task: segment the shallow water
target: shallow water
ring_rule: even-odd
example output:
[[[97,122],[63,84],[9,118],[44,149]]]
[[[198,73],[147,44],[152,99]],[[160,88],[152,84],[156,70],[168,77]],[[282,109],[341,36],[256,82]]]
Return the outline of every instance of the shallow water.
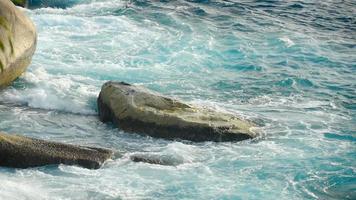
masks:
[[[100,170],[89,170],[74,166],[50,166],[28,169],[16,169],[0,168],[0,199],[249,199],[356,199],[356,116],[356,55],[356,4],[352,1],[276,1],[272,0],[238,1],[156,1],[82,0],[71,1],[56,8],[39,8],[25,11],[36,24],[39,36],[37,51],[27,72],[10,87],[0,92],[0,130],[45,139],[76,144],[100,146],[117,150],[123,157],[109,161]],[[261,125],[262,136],[256,140],[233,143],[195,143],[161,140],[123,132],[99,121],[97,117],[96,99],[102,84],[109,80],[124,81],[141,85],[187,102],[226,111],[257,122]],[[180,164],[175,167],[130,162],[128,156],[137,153],[145,153],[169,158]]]

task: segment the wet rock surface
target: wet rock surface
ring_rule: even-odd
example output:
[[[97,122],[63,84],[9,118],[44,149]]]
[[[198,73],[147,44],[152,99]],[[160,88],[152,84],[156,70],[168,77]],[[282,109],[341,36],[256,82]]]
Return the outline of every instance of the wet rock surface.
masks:
[[[195,107],[170,98],[162,96],[145,88],[128,84],[123,82],[107,82],[102,87],[98,100],[98,107],[100,120],[104,122],[112,122],[125,131],[137,133],[154,137],[169,139],[177,139],[188,140],[197,142],[206,141],[238,141],[253,138],[257,136],[251,129],[255,125],[248,121],[239,119],[235,116],[225,113],[218,112],[213,110]]]
[[[74,145],[48,141],[10,134],[0,132],[0,166],[6,167],[23,168],[35,167],[54,164],[78,165],[90,169],[97,169],[107,160],[113,156],[113,152],[107,149],[92,147]]]

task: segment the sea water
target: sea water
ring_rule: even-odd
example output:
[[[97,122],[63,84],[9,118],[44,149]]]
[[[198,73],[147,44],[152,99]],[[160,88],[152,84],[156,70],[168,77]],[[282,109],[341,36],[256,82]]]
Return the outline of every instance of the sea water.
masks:
[[[0,199],[231,199],[356,199],[356,52],[356,2],[351,0],[315,1],[303,0],[295,1],[259,0],[244,1],[202,0],[152,1],[146,0],[72,0],[68,1],[32,1],[32,9],[22,9],[33,21],[38,31],[38,46],[32,62],[25,74],[0,93],[0,130],[43,139],[68,143],[111,148],[121,155],[107,162],[100,170],[90,170],[75,166],[57,165],[26,169],[0,168]],[[122,81],[143,86],[189,103],[231,113],[256,122],[260,127],[261,137],[250,141],[217,143],[210,142],[194,143],[183,141],[169,141],[127,133],[98,120],[96,100],[102,84],[109,80]],[[180,165],[166,166],[131,162],[128,157],[136,153],[166,157]]]

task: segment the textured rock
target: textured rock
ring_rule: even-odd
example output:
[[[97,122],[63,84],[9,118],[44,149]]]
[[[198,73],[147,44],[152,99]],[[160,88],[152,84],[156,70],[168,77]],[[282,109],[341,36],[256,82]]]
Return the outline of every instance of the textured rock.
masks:
[[[96,169],[100,167],[105,160],[109,159],[113,156],[113,152],[110,150],[99,148],[80,146],[47,141],[43,140],[8,134],[0,132],[0,166],[6,167],[23,168],[34,167],[53,164],[77,165],[91,169]]]
[[[184,163],[183,162],[183,161],[178,160],[171,156],[160,155],[154,154],[134,154],[130,156],[130,159],[134,162],[142,162],[152,164],[162,165],[171,166],[177,166]]]
[[[122,82],[107,82],[102,87],[98,100],[98,107],[100,120],[104,122],[112,121],[125,131],[149,135],[155,137],[170,139],[181,139],[195,141],[237,141],[252,138],[257,135],[250,129],[255,125],[250,122],[242,120],[229,114],[217,112],[212,110],[199,108],[182,103],[176,100],[171,99],[150,91],[144,88],[132,85]]]
[[[9,84],[23,73],[26,69],[26,68],[30,63],[36,47],[37,34],[36,33],[35,27],[29,18],[18,8],[12,3],[8,0],[0,0],[0,88],[5,86]]]

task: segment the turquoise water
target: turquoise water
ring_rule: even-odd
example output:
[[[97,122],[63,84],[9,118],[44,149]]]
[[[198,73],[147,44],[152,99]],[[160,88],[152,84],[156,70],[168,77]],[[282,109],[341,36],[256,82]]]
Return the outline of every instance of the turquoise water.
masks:
[[[356,199],[356,14],[354,1],[277,1],[271,0],[239,1],[206,0],[196,1],[164,1],[83,0],[79,1],[62,1],[59,6],[56,1],[47,1],[46,6],[56,6],[61,8],[38,8],[39,1],[33,1],[35,9],[25,11],[35,23],[39,34],[37,51],[27,72],[10,87],[0,92],[0,130],[45,139],[83,145],[91,145],[112,148],[123,154],[123,157],[109,161],[100,170],[89,170],[74,166],[50,166],[28,169],[14,169],[0,168],[0,199]],[[126,133],[99,121],[97,116],[96,99],[102,84],[109,80],[115,80],[138,84],[188,102],[232,113],[259,123],[262,135],[258,139],[234,143],[194,143],[162,140]],[[181,164],[175,167],[130,162],[129,155],[138,153],[171,159]]]

